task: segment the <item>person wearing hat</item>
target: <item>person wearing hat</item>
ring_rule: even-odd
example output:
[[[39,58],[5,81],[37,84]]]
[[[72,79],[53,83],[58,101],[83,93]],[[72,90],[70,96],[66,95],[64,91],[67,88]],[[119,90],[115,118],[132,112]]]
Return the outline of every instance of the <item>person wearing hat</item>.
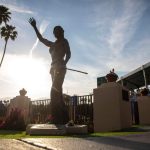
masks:
[[[52,60],[50,72],[52,80],[52,85],[50,95],[51,101],[50,106],[50,110],[52,117],[53,115],[53,121],[51,122],[58,124],[63,124],[67,123],[68,119],[67,114],[65,109],[65,105],[63,99],[62,91],[62,87],[64,80],[66,72],[66,65],[68,62],[71,56],[71,53],[69,44],[67,39],[65,38],[64,37],[64,31],[62,27],[60,26],[55,26],[53,30],[53,33],[56,39],[56,41],[54,42],[48,40],[42,37],[42,36],[36,26],[36,22],[34,18],[30,18],[29,21],[29,22],[32,26],[34,29],[39,40],[40,41],[48,47],[49,47],[49,50]]]

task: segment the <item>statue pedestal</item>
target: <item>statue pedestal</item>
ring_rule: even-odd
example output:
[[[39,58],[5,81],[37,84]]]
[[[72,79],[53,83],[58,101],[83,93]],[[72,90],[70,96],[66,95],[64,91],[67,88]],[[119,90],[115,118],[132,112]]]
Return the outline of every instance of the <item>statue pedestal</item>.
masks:
[[[87,125],[78,125],[70,126],[64,125],[48,124],[29,124],[26,129],[26,134],[33,135],[59,135],[74,134],[87,134],[88,132]]]
[[[138,103],[138,107],[139,117],[139,121],[140,125],[150,125],[150,115],[149,117],[150,111],[150,96],[139,96],[137,99]]]
[[[129,100],[128,90],[124,88],[119,84],[114,82],[108,82],[110,83],[105,83],[103,84],[99,87],[95,89],[94,90],[94,132],[103,132],[119,130],[123,128],[126,128],[131,127],[132,123],[131,114],[131,108]]]

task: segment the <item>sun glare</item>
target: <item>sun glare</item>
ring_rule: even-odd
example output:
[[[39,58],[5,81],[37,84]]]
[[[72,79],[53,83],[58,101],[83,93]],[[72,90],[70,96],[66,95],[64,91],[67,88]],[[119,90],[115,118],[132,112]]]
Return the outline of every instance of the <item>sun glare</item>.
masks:
[[[40,87],[41,89],[47,84],[48,76],[48,71],[45,64],[44,65],[44,61],[28,57],[18,57],[18,58],[12,61],[11,60],[11,64],[9,64],[9,74],[12,81],[15,82],[15,85],[26,88],[28,91],[32,91],[33,92],[37,90],[38,92]]]

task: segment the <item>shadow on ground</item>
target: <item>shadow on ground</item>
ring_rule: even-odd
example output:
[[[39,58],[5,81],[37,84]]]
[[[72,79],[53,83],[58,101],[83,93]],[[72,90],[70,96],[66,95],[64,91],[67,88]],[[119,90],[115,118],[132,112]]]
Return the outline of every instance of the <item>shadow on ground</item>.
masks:
[[[79,136],[75,135],[75,137],[81,138],[85,138],[85,140],[87,140],[92,141],[97,143],[102,144],[113,146],[124,149],[141,150],[150,150],[150,126],[146,127],[147,126],[143,127],[135,126],[128,129],[124,129],[122,130],[109,133],[98,133],[94,133],[89,135],[85,135]],[[114,136],[118,133],[122,133],[121,134],[120,136]],[[129,134],[132,132],[134,132],[134,134]],[[109,134],[111,135],[109,136],[108,134]]]
[[[114,146],[122,148],[125,148],[135,150],[149,150],[150,148],[150,143],[141,142],[137,141],[133,141],[129,139],[130,140],[125,139],[121,139],[118,137],[98,137],[100,138],[96,137],[98,138],[86,138],[86,139],[91,141],[91,140],[95,142],[97,142],[103,144]]]

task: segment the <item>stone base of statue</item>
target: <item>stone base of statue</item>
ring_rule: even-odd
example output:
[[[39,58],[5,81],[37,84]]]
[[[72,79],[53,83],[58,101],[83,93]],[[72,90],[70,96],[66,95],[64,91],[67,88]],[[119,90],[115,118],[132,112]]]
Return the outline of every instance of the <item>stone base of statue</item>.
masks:
[[[76,125],[72,126],[64,125],[48,124],[29,124],[26,129],[26,134],[33,135],[60,135],[75,134],[87,134],[88,132],[87,125]]]
[[[29,124],[26,131],[27,134],[34,135],[62,135],[66,134],[65,126],[63,125],[48,124],[33,124],[30,126]]]
[[[66,130],[67,134],[87,134],[88,132],[88,130],[87,125],[76,125],[72,126],[66,126]]]

